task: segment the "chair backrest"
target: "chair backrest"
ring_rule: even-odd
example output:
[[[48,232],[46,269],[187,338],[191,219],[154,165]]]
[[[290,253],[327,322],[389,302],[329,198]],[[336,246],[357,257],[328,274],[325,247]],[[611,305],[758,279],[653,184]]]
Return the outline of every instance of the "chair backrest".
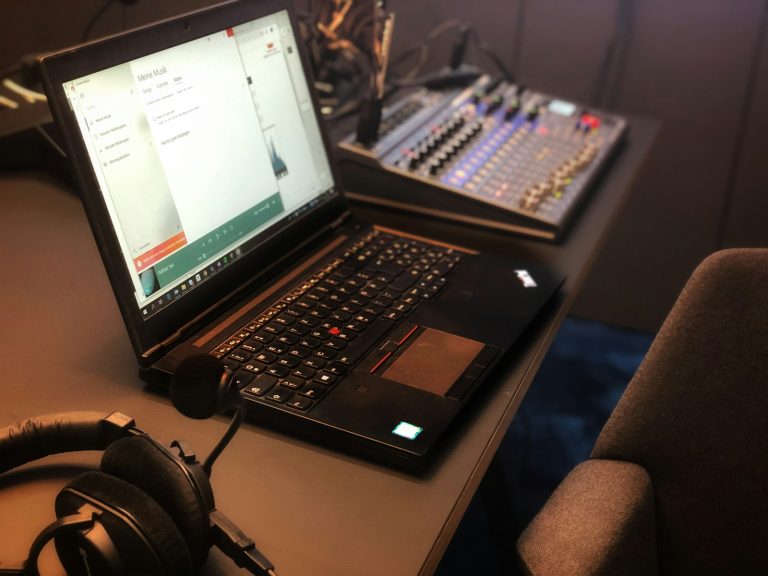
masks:
[[[635,462],[650,473],[656,501],[659,567],[662,574],[755,574],[755,566],[763,566],[757,573],[768,574],[768,250],[742,249],[718,252],[703,262],[687,283],[644,360],[597,440],[592,457]]]

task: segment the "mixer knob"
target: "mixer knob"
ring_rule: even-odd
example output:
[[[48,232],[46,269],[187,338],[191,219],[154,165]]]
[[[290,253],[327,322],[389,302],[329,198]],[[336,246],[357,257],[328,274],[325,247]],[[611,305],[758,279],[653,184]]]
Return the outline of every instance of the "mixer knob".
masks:
[[[511,120],[516,116],[519,111],[521,106],[518,98],[513,98],[509,103],[506,108],[505,113],[505,120]]]
[[[526,116],[528,121],[533,121],[539,116],[540,112],[540,108],[538,105],[534,105],[529,108],[527,112],[527,116]]]
[[[499,94],[494,94],[486,99],[486,114],[490,114],[500,107],[503,102],[503,97]]]
[[[524,192],[521,198],[520,207],[530,211],[534,211],[536,207],[537,207],[541,200],[541,196],[535,194],[529,189]]]

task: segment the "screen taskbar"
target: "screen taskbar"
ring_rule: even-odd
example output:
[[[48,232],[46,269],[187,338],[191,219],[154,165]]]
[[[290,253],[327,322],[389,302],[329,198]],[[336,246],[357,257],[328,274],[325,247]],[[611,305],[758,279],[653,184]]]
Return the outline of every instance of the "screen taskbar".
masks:
[[[159,286],[157,276],[153,274],[151,282],[144,287],[148,295],[157,294],[153,299],[145,301],[140,308],[141,319],[146,320],[157,314],[216,275],[228,268],[265,240],[260,233],[239,245],[205,260],[202,266],[198,265],[194,270],[178,280],[172,285]],[[273,229],[274,232],[305,214],[336,195],[336,190],[332,188],[323,194],[284,217]]]

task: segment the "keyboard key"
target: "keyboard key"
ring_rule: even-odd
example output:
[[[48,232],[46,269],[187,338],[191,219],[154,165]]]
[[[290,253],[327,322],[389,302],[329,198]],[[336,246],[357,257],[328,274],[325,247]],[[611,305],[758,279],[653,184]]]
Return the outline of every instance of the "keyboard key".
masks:
[[[402,295],[402,291],[395,290],[390,287],[386,290],[382,292],[381,296],[382,296],[391,300],[399,300]]]
[[[266,369],[266,365],[262,362],[250,362],[245,364],[241,367],[245,370],[251,372],[255,374],[260,374]]]
[[[307,357],[311,354],[312,350],[302,346],[298,345],[291,349],[288,353],[289,355],[298,358],[302,358],[302,359]]]
[[[370,316],[376,316],[382,313],[384,309],[380,307],[372,304],[363,309],[363,314]]]
[[[263,374],[256,379],[252,384],[246,387],[245,392],[257,396],[262,396],[276,384],[277,378],[269,375]]]
[[[287,388],[276,387],[264,395],[264,399],[265,398],[274,402],[279,403],[284,403],[293,395],[293,391]]]
[[[264,351],[258,353],[254,358],[255,361],[261,362],[266,364],[270,364],[277,360],[277,354]]]
[[[320,348],[314,352],[315,356],[322,359],[327,360],[335,358],[337,352],[334,350],[329,348],[325,347]]]
[[[326,364],[326,360],[313,356],[312,356],[304,360],[303,365],[316,370],[322,369]]]
[[[381,295],[372,301],[372,305],[379,307],[383,309],[389,307],[392,303],[394,301]]]
[[[354,296],[349,299],[348,304],[351,304],[355,306],[362,307],[367,306],[371,299],[363,297],[359,295]]]
[[[298,324],[305,326],[310,328],[316,326],[320,323],[320,319],[316,318],[312,316],[306,316],[298,321]]]
[[[301,359],[294,356],[286,355],[277,360],[277,365],[282,366],[286,366],[289,368],[295,368],[301,363]]]
[[[394,280],[392,284],[389,287],[389,289],[401,291],[407,290],[410,287],[419,279],[421,275],[419,271],[415,270],[408,270],[400,276]]]
[[[304,365],[300,365],[294,369],[291,373],[292,376],[296,376],[303,379],[308,380],[313,378],[317,375],[317,370]]]
[[[265,344],[270,342],[274,339],[274,335],[266,332],[257,332],[252,336],[252,340],[254,340],[262,344]]]
[[[352,316],[351,314],[346,312],[337,311],[331,314],[329,318],[333,320],[337,321],[341,323],[348,321]]]
[[[299,343],[302,346],[307,348],[312,349],[319,347],[322,343],[321,337],[317,337],[313,335],[314,336],[307,336],[300,340]],[[312,334],[321,334],[318,330]]]
[[[298,323],[288,328],[288,334],[298,336],[302,336],[306,335],[309,331],[309,327]]]
[[[280,314],[280,316],[275,316],[275,319],[271,321],[281,325],[285,326],[289,326],[295,322],[296,322],[296,318],[288,314]]]
[[[234,372],[240,369],[241,363],[237,361],[233,360],[229,358],[223,358],[222,361],[223,365],[230,370]]]
[[[313,404],[312,400],[308,398],[299,396],[295,396],[295,397],[286,403],[286,405],[296,409],[304,411],[310,408]]]
[[[335,383],[338,377],[330,373],[322,372],[324,373],[317,374],[314,378],[314,380],[322,384],[327,385],[331,385]]]
[[[238,389],[242,389],[248,385],[256,376],[252,373],[247,372],[242,370],[239,370],[233,375],[232,382]]]
[[[229,354],[228,359],[241,363],[246,362],[251,359],[252,355],[251,354],[241,350],[237,350]]]
[[[286,333],[277,338],[277,342],[278,342],[284,345],[291,346],[295,344],[299,341],[299,336],[292,334]]]
[[[334,350],[341,350],[347,346],[346,342],[337,338],[332,338],[326,342],[325,346]]]
[[[292,375],[283,379],[279,382],[281,386],[296,390],[302,388],[305,384],[306,380]]]
[[[259,351],[263,348],[263,343],[250,341],[244,343],[240,345],[240,349],[241,349],[252,354]]]
[[[277,355],[281,355],[288,351],[290,345],[280,343],[278,342],[274,342],[266,347],[266,351],[273,354]]]
[[[312,384],[309,384],[303,389],[298,393],[302,396],[309,398],[316,399],[321,397],[327,390],[321,386],[317,386]]]
[[[347,371],[347,366],[339,362],[334,362],[329,363],[325,368],[325,370],[334,375],[339,376],[344,375]]]
[[[279,378],[283,378],[287,376],[290,372],[289,367],[278,365],[274,365],[266,368],[266,374]]]

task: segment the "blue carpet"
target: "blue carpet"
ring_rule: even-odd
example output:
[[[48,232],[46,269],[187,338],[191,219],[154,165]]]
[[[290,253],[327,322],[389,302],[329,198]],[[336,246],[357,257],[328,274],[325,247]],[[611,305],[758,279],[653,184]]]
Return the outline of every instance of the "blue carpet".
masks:
[[[602,427],[652,342],[652,335],[569,317],[563,324],[504,440],[497,455],[512,508],[508,535],[505,539],[505,552],[509,553],[517,538],[560,482],[575,465],[587,458]],[[487,510],[480,496],[475,496],[436,573],[440,576],[509,574],[510,568],[497,561],[499,544],[494,545],[487,521]]]

